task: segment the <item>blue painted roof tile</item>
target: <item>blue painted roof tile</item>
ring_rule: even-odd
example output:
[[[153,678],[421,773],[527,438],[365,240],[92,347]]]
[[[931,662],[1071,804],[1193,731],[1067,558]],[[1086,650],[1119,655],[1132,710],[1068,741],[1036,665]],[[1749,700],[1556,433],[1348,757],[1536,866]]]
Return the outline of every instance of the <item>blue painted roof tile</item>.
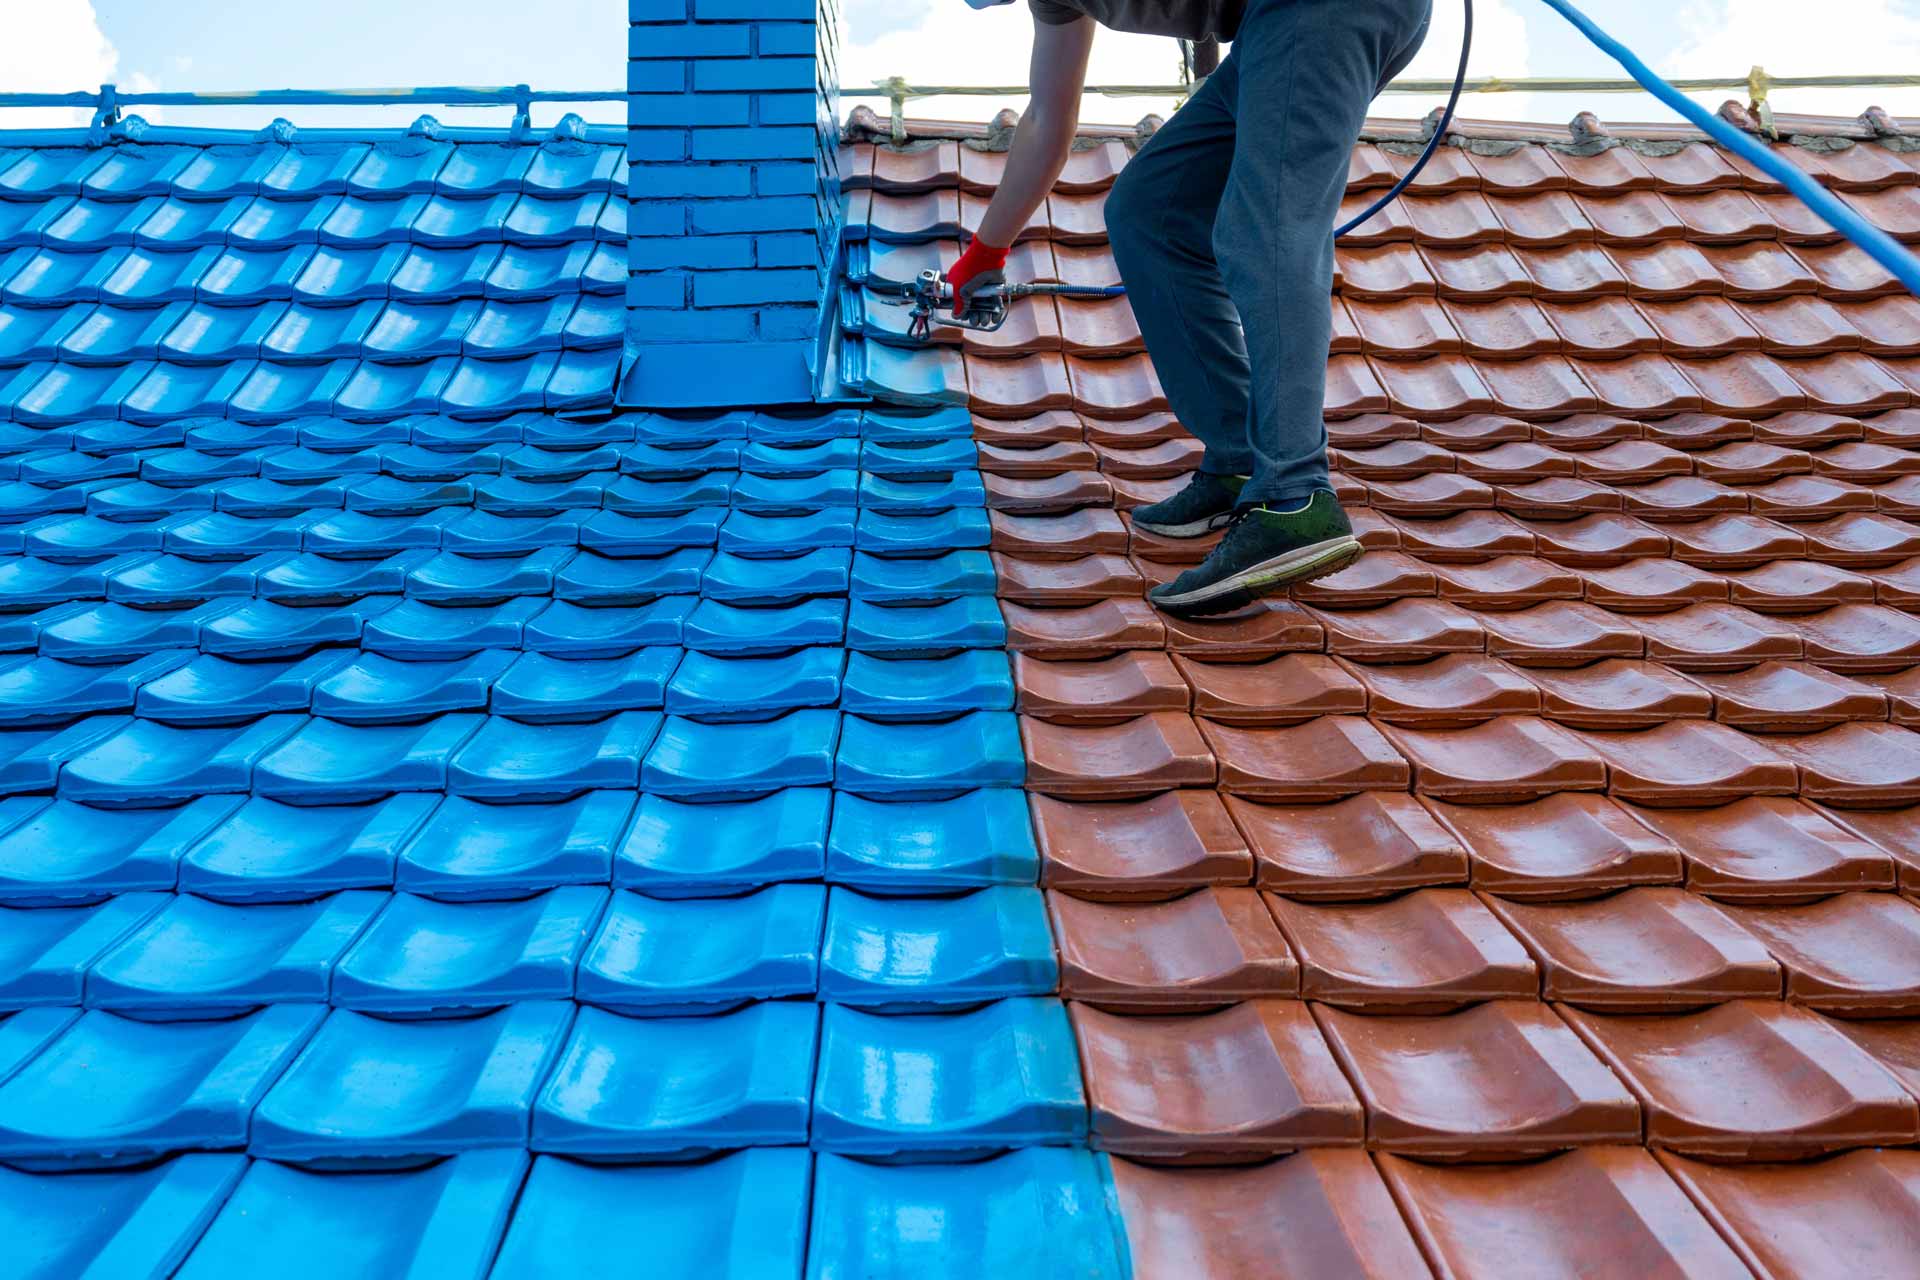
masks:
[[[387,894],[352,890],[325,898],[284,905],[228,905],[184,893],[95,964],[86,981],[86,1005],[149,1020],[227,1017],[265,1004],[327,1003],[332,967],[386,902]]]
[[[51,559],[93,559],[135,552],[161,550],[168,527],[175,521],[190,519],[185,515],[145,521],[108,520],[94,515],[51,516],[37,521],[22,530],[21,550]]]
[[[37,1007],[0,1016],[0,1081],[12,1077],[75,1024],[81,1015],[78,1009],[67,1007]]]
[[[1058,970],[1042,894],[1035,888],[1002,885],[952,897],[876,897],[836,886],[829,901],[821,959],[820,998],[876,1012],[973,1004],[1009,996],[1051,994],[1057,988]]]
[[[1056,999],[1023,997],[998,1001],[964,1013],[875,1015],[833,1003],[826,1006],[821,1033],[819,1078],[814,1100],[812,1144],[817,1150],[874,1156],[966,1156],[1015,1147],[1085,1142],[1088,1121],[1076,1049],[1063,1004]]]
[[[1008,712],[967,712],[948,721],[928,723],[889,723],[847,716],[835,765],[835,784],[844,790],[874,797],[936,797],[975,787],[1020,786],[1025,780],[1025,757],[1015,716]]]
[[[436,176],[435,189],[440,192],[459,193],[484,193],[518,183],[533,162],[533,148],[471,142],[456,146]]]
[[[483,1149],[417,1169],[360,1173],[315,1173],[268,1161],[254,1161],[177,1276],[179,1280],[233,1280],[237,1277],[274,1276],[281,1280],[374,1280],[482,1280],[493,1257],[528,1163],[524,1151]]]
[[[579,546],[609,555],[658,555],[682,548],[712,547],[716,545],[721,525],[731,515],[725,507],[701,507],[683,514],[638,516],[605,509],[596,513],[579,527]]]
[[[440,603],[491,604],[519,596],[543,596],[552,594],[554,576],[576,553],[572,547],[547,547],[520,556],[481,558],[445,551],[413,570],[406,579],[406,594],[413,598]]]
[[[378,474],[351,481],[341,490],[342,505],[345,509],[386,516],[423,514],[447,506],[464,506],[472,502],[473,485],[465,481],[416,481]]]
[[[401,853],[394,882],[402,889],[446,899],[515,897],[557,884],[605,884],[609,879],[613,853],[632,814],[635,798],[631,791],[598,791],[551,803],[494,804],[458,795],[444,800],[430,821]]]
[[[365,143],[319,144],[303,141],[282,148],[273,163],[259,177],[261,192],[291,195],[317,194],[345,191],[348,177],[364,159],[370,149]]]
[[[1005,649],[1007,629],[996,599],[987,595],[966,595],[936,604],[882,604],[866,599],[852,600],[848,613],[847,647],[865,653],[908,657],[937,655],[960,650]]]
[[[446,163],[454,148],[454,143],[410,137],[405,139],[377,142],[347,178],[347,189],[352,192],[377,195],[397,195],[429,192],[433,190],[435,176]]]
[[[641,787],[654,794],[718,800],[754,796],[784,788],[823,785],[832,780],[834,749],[839,737],[839,715],[831,710],[797,710],[771,721],[729,724],[698,723],[678,716],[669,716],[642,764]]]
[[[709,803],[676,800],[652,793],[644,794],[614,862],[614,882],[656,896],[699,896],[738,892],[765,884],[819,878],[825,863],[830,811],[834,808],[834,795],[823,786],[782,790],[750,800]]]
[[[466,1020],[387,1021],[336,1008],[254,1111],[249,1151],[256,1156],[282,1160],[321,1161],[337,1166],[446,1155],[490,1147],[518,1147],[524,1142],[533,1095],[555,1059],[573,1012],[567,1002],[532,1000]],[[0,1122],[5,1119],[6,1086],[0,1086]]]
[[[887,443],[913,443],[952,439],[970,440],[973,433],[972,417],[963,407],[951,406],[928,410],[868,408],[862,415],[861,435],[865,441]]]
[[[1039,859],[1025,794],[1011,789],[987,788],[944,800],[880,800],[849,794],[837,795],[826,857],[827,880],[883,893],[934,892],[998,883],[1032,884],[1038,879]]]
[[[326,1015],[321,1006],[271,1006],[233,1020],[155,1023],[131,1020],[102,1010],[89,1011],[0,1088],[0,1157],[17,1167],[96,1168],[137,1163],[174,1152],[237,1149],[248,1143],[249,1115]]]
[[[715,508],[727,506],[732,499],[734,473],[727,471],[707,471],[695,475],[638,477],[628,474],[605,486],[603,497],[605,509],[633,516],[673,516],[699,508]]]
[[[568,511],[547,515],[510,516],[476,509],[460,515],[445,526],[443,541],[447,549],[477,556],[505,556],[523,554],[544,547],[572,547],[579,544],[585,511]]]
[[[581,1011],[554,1074],[542,1090],[533,1110],[531,1145],[534,1150],[570,1154],[686,1157],[745,1146],[796,1145],[806,1140],[819,1015],[811,1002],[765,1001],[723,1014],[678,1018],[630,1018],[589,1006]]]
[[[278,560],[272,567],[261,569],[254,591],[262,598],[289,603],[339,603],[371,594],[398,594],[403,590],[406,575],[433,555],[428,549],[415,549],[373,559],[332,558],[315,552],[305,552]]]
[[[595,722],[523,724],[504,717],[489,717],[447,765],[447,786],[449,793],[485,799],[524,801],[560,800],[585,790],[635,789],[638,785],[640,760],[658,732],[662,717],[655,711],[624,711]]]
[[[619,471],[649,479],[689,479],[711,472],[731,472],[740,469],[743,449],[737,440],[721,440],[685,445],[649,442],[644,437],[623,451]]]
[[[709,565],[712,555],[703,548],[685,548],[659,555],[619,558],[581,550],[554,574],[553,591],[554,597],[586,606],[640,605],[667,594],[698,594],[704,579],[710,576]]]
[[[645,646],[679,645],[690,614],[694,611],[696,601],[690,596],[663,596],[640,606],[588,607],[564,600],[554,600],[526,624],[523,643],[528,650],[566,658],[602,658],[618,656]]]
[[[417,724],[383,725],[347,725],[315,717],[259,760],[254,770],[253,789],[256,795],[303,804],[349,804],[374,800],[396,792],[444,790],[449,780],[449,762],[481,727],[487,717],[456,712]]]
[[[733,505],[739,510],[771,515],[808,515],[826,508],[856,506],[860,499],[857,471],[848,470],[828,470],[807,474],[772,476],[743,473],[733,486]]]
[[[400,601],[394,596],[371,596],[340,605],[296,606],[265,600],[249,600],[211,620],[201,629],[200,644],[202,651],[247,661],[298,657],[323,646],[356,645],[368,620],[394,607]]]
[[[439,800],[431,795],[405,794],[370,803],[332,806],[294,806],[257,796],[226,815],[179,860],[179,889],[223,901],[260,902],[301,900],[342,889],[391,887],[398,851],[434,810]]]
[[[450,903],[399,892],[333,971],[332,1002],[339,1007],[391,1016],[433,1016],[491,1008],[518,1001],[572,999],[575,967],[607,902],[605,889],[572,885],[518,900]]]
[[[716,554],[695,587],[703,597],[730,605],[751,606],[794,604],[805,597],[843,595],[848,591],[850,554],[845,548],[818,548],[783,558],[748,558],[727,551]]]
[[[307,531],[314,522],[314,513],[283,518],[259,518],[218,510],[211,514],[194,517],[178,517],[165,523],[164,549],[169,553],[213,559],[240,559],[271,552],[295,552],[301,549]]]
[[[861,550],[880,555],[920,555],[952,550],[987,548],[991,537],[991,528],[986,511],[974,508],[955,508],[932,515],[890,515],[875,511],[861,511],[858,520],[855,545]]]
[[[513,665],[519,656],[508,650],[484,650],[469,657],[437,662],[398,661],[375,653],[359,653],[314,686],[310,703],[315,714],[350,724],[402,723],[460,711],[486,711],[494,682]]]
[[[37,1175],[0,1168],[0,1269],[17,1280],[108,1280],[115,1276],[169,1276],[222,1205],[248,1165],[243,1156],[227,1154],[190,1154],[144,1168],[76,1177]]]
[[[241,802],[237,797],[205,797],[174,809],[104,811],[68,801],[24,797],[0,803],[0,902],[28,906],[94,901],[106,895],[148,890],[170,890],[177,884],[179,859],[200,837],[234,811]]]
[[[593,474],[617,472],[622,450],[615,444],[603,443],[591,448],[553,448],[527,442],[501,456],[501,474],[525,480],[558,482],[578,480]],[[530,428],[537,427],[544,419],[530,418],[523,426]],[[560,429],[573,425],[555,419],[556,427]],[[605,482],[608,476],[596,477]]]
[[[193,660],[192,651],[163,650],[123,664],[108,666],[74,664],[46,657],[0,659],[0,726],[53,725],[95,714],[132,711],[139,686]]]
[[[158,649],[200,649],[200,628],[237,605],[239,601],[208,601],[193,608],[163,612],[130,608],[125,604],[96,604],[42,628],[39,651],[51,658],[66,658],[71,662],[123,662]]]
[[[452,342],[451,350],[473,356],[498,357],[525,352],[555,350],[566,343],[569,321],[582,303],[575,295],[566,294],[526,300],[473,299],[457,305],[471,309],[463,314],[457,329],[450,323],[437,335],[436,343]],[[425,327],[417,325],[413,340],[417,345]]]
[[[417,549],[435,549],[441,545],[444,528],[458,518],[461,513],[452,509],[421,516],[380,517],[357,512],[339,512],[309,524],[302,531],[301,545],[304,550],[341,558],[379,559],[399,552]]]
[[[841,705],[844,710],[872,721],[936,720],[971,711],[1012,711],[1015,700],[1011,671],[1003,649],[970,649],[947,657],[930,659],[890,659],[859,652],[850,654]]]
[[[9,613],[68,602],[105,599],[108,576],[144,562],[150,557],[135,554],[101,562],[66,564],[20,555],[0,556],[0,602]]]
[[[247,792],[260,762],[302,727],[302,718],[294,715],[269,715],[249,724],[199,728],[178,727],[137,719],[67,760],[60,770],[59,787],[61,795],[80,802],[118,807],[174,805],[198,796]]]
[[[862,508],[883,514],[905,516],[938,514],[958,507],[979,508],[984,507],[985,495],[981,479],[976,472],[968,470],[935,478],[888,476],[865,473],[860,478],[859,501]]]
[[[195,560],[168,554],[132,556],[105,576],[105,594],[111,601],[148,608],[188,608],[214,598],[252,596],[257,592],[259,574],[289,559],[288,553],[269,553],[245,561]]]
[[[495,714],[531,723],[595,720],[617,711],[658,708],[663,704],[668,681],[681,659],[681,649],[656,645],[609,659],[559,658],[540,653],[525,653],[492,684],[490,708]]]
[[[0,1010],[8,1011],[37,1006],[80,1006],[87,970],[120,940],[174,900],[167,894],[128,891],[92,905],[66,907],[0,908]]]
[[[861,413],[856,409],[843,407],[821,409],[767,410],[754,413],[748,419],[749,434],[754,441],[800,444],[818,443],[837,438],[858,437],[862,431]]]
[[[691,651],[681,663],[666,691],[667,711],[700,721],[762,720],[803,707],[833,707],[840,697],[840,673],[846,659],[838,648],[814,647],[798,649],[772,657],[725,657]]]
[[[809,645],[839,645],[844,637],[847,604],[841,599],[812,597],[784,606],[737,606],[710,599],[700,600],[685,621],[684,642],[689,649],[716,654],[743,655],[767,654]]]
[[[786,555],[793,551],[824,547],[850,547],[855,545],[856,516],[853,508],[831,508],[804,515],[763,515],[741,510],[731,512],[720,527],[718,541],[719,549],[747,556]]]
[[[817,984],[826,890],[817,885],[775,884],[740,897],[663,899],[618,891],[579,965],[577,999],[637,1017],[714,1011],[751,1001],[813,995]]]
[[[803,1150],[751,1147],[697,1164],[598,1166],[544,1155],[536,1159],[491,1275],[492,1280],[574,1280],[580,1258],[618,1258],[644,1240],[648,1267],[660,1277],[701,1275],[714,1280],[799,1280],[805,1255],[812,1162]]]
[[[749,474],[768,477],[809,476],[830,470],[854,470],[860,466],[861,443],[856,437],[845,437],[804,444],[792,444],[766,440],[754,440],[740,455],[740,468]]]
[[[859,466],[871,476],[901,479],[933,479],[976,468],[979,453],[972,439],[960,436],[949,438],[916,439],[910,442],[893,439],[868,440],[862,444]],[[985,502],[983,489],[976,501]]]
[[[368,623],[363,633],[362,648],[403,660],[447,660],[467,657],[486,649],[520,649],[526,624],[550,604],[542,598],[514,599],[495,606],[471,608],[439,606],[408,599]]]
[[[874,1275],[919,1277],[923,1280],[967,1280],[986,1275],[1117,1277],[1129,1275],[1128,1253],[1108,1167],[1101,1156],[1078,1148],[1034,1147],[966,1164],[883,1165],[829,1154],[817,1158],[806,1280],[863,1280]]]
[[[349,355],[362,346],[370,357],[392,360],[417,360],[456,355],[469,348],[470,333],[485,304],[477,297],[433,302],[394,301],[384,305],[371,300],[360,305],[375,310],[362,324],[356,311],[352,327],[337,334],[302,330],[297,336],[305,348],[288,354]],[[317,342],[324,340],[325,346],[315,349]],[[329,309],[315,308],[324,314]]]
[[[139,688],[136,703],[137,713],[145,718],[179,726],[244,724],[267,714],[307,711],[317,685],[353,658],[351,651],[325,650],[303,659],[244,662],[217,656],[200,656]]]

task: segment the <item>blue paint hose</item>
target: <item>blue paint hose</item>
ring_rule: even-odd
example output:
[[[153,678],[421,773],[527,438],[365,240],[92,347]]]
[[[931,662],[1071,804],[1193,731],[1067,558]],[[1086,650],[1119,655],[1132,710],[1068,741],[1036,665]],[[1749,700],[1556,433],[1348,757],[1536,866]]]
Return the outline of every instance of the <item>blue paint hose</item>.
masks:
[[[1870,256],[1915,294],[1920,296],[1920,259],[1800,170],[1702,106],[1689,99],[1648,67],[1636,54],[1609,35],[1568,0],[1541,0],[1612,58],[1649,93],[1725,147],[1777,181],[1848,240]],[[1336,237],[1347,235],[1397,198],[1427,164],[1446,137],[1466,79],[1473,31],[1473,0],[1465,0],[1465,23],[1460,59],[1453,89],[1431,140],[1407,173],[1365,210],[1334,230]],[[1124,293],[1124,287],[1117,286],[1105,291],[1108,297]]]
[[[1732,152],[1778,181],[1833,228],[1883,266],[1913,293],[1920,294],[1920,259],[1789,162],[1685,96],[1649,68],[1637,55],[1598,27],[1591,19],[1566,0],[1542,0],[1618,63],[1647,91]]]

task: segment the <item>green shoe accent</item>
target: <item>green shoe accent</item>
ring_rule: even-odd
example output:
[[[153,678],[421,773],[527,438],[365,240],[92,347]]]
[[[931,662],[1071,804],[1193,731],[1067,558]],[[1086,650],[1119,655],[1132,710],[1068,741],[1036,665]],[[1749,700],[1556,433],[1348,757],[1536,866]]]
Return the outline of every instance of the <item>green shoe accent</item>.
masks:
[[[1227,612],[1301,582],[1313,581],[1344,569],[1358,559],[1363,550],[1334,494],[1317,490],[1304,505],[1289,511],[1276,511],[1260,505],[1236,513],[1222,541],[1203,563],[1147,593],[1152,604],[1176,616],[1203,616]]]
[[[1132,526],[1162,537],[1175,538],[1200,537],[1224,526],[1231,520],[1238,496],[1249,477],[1195,472],[1182,490],[1163,501],[1136,508],[1132,513]]]

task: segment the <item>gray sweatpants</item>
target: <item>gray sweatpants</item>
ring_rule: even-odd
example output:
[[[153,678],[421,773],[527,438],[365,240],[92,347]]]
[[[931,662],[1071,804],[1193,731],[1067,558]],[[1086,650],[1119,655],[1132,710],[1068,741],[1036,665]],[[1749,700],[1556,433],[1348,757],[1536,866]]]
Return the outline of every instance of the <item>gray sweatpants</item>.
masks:
[[[1426,33],[1431,0],[1251,0],[1229,54],[1216,71],[1121,171],[1105,207],[1112,248],[1142,334],[1174,413],[1205,446],[1202,470],[1251,477],[1240,500],[1292,507],[1329,484],[1323,414],[1333,266],[1332,228],[1344,192],[1350,155],[1373,97],[1418,51]]]

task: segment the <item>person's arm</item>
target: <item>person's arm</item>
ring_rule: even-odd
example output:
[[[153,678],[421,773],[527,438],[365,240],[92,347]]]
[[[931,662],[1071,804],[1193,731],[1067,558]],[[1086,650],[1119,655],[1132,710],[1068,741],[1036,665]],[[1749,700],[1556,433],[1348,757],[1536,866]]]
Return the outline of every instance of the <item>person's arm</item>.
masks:
[[[955,290],[955,314],[962,312],[970,288],[998,280],[1012,241],[1046,199],[1070,155],[1078,126],[1082,92],[1097,24],[1085,16],[1063,25],[1036,21],[1030,68],[1030,102],[1014,133],[1003,176],[982,219],[979,230],[946,277]]]

